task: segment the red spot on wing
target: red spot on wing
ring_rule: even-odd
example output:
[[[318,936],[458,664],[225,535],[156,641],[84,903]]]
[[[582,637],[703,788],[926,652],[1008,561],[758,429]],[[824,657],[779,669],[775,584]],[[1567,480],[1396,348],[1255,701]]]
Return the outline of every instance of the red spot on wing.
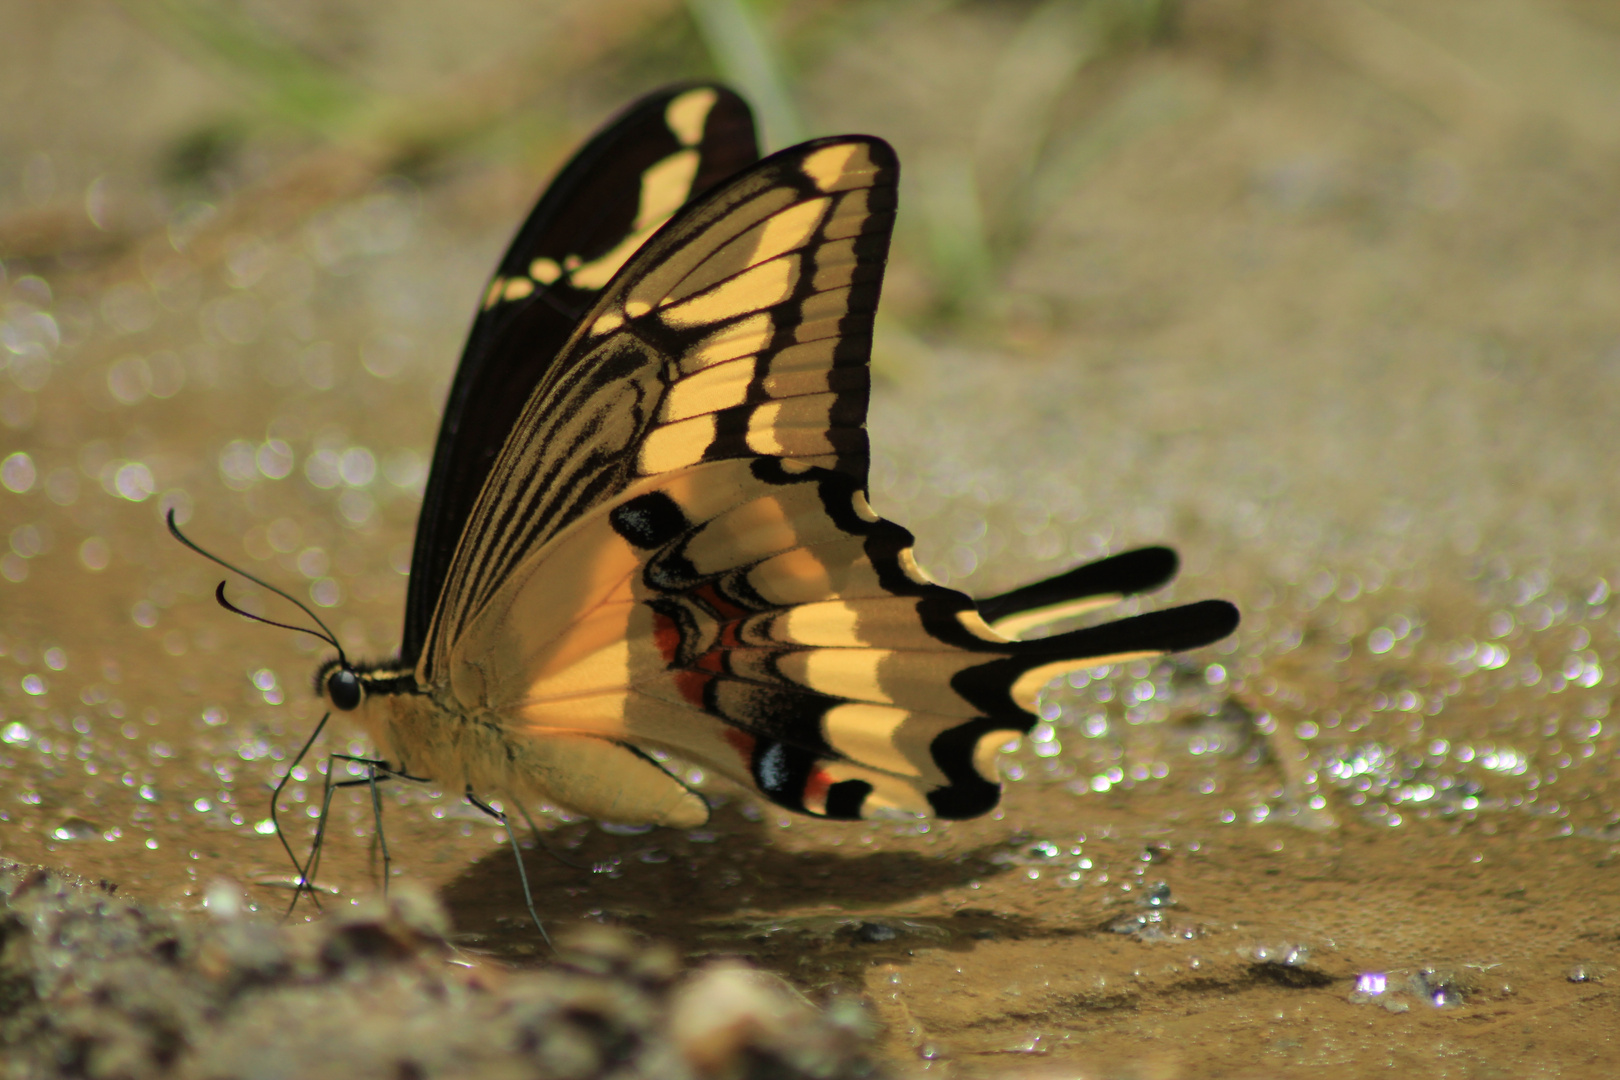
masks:
[[[826,796],[834,781],[828,773],[821,769],[816,769],[810,775],[805,784],[802,800],[805,807],[824,813],[826,806]]]
[[[737,751],[745,766],[751,766],[756,741],[754,737],[734,728],[727,727],[723,732],[723,739]]]
[[[692,591],[689,595],[703,602],[720,620],[734,620],[746,614],[747,610],[739,606],[719,593],[714,582],[711,581]]]
[[[679,628],[673,619],[663,613],[654,612],[654,642],[666,664],[673,663],[678,653],[681,637]]]
[[[701,707],[705,705],[704,696],[705,689],[712,676],[705,672],[693,670],[677,670],[672,673],[678,691],[688,702]]]

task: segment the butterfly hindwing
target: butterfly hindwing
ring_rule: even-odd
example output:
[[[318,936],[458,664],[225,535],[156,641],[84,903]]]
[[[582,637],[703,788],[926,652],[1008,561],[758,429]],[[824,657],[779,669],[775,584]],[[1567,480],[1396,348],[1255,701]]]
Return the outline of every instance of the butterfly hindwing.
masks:
[[[988,811],[999,795],[993,759],[999,746],[1034,725],[1034,696],[1048,681],[1076,668],[1150,656],[1212,640],[1231,630],[1234,612],[1220,601],[1174,609],[1030,643],[1013,642],[988,629],[968,596],[929,582],[912,559],[910,533],[872,513],[857,482],[846,474],[779,459],[756,458],[704,463],[638,483],[608,508],[590,513],[535,555],[456,647],[452,670],[481,672],[479,686],[505,689],[490,705],[513,720],[516,734],[538,741],[583,735],[669,750],[705,765],[793,810],[832,817],[857,817],[892,809],[966,818]]]
[[[415,666],[458,539],[498,452],[535,386],[610,278],[642,242],[683,205],[756,161],[758,154],[751,113],[740,97],[717,84],[694,84],[668,88],[640,99],[608,124],[562,169],[516,235],[486,290],[448,398],[418,522],[402,647],[402,662]]]

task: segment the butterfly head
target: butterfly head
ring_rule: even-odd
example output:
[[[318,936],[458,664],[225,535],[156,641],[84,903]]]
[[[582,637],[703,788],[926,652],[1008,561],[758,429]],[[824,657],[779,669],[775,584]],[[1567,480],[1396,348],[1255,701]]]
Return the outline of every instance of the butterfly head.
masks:
[[[343,653],[323,663],[315,675],[314,690],[334,711],[351,713],[364,709],[375,700],[383,701],[420,692],[414,671],[395,662],[372,663],[351,661]]]
[[[349,663],[346,658],[340,656],[328,661],[318,669],[315,681],[317,693],[324,698],[333,709],[342,712],[352,712],[360,707],[366,696],[365,684],[360,674]]]

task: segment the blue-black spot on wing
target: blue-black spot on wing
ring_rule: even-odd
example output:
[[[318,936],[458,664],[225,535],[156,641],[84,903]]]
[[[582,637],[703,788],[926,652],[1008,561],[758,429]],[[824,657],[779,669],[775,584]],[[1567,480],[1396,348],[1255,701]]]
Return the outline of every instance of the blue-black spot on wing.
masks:
[[[785,742],[762,739],[756,743],[750,762],[752,777],[760,791],[778,805],[800,813],[812,813],[805,803],[805,793],[816,781],[821,764],[825,756]],[[860,820],[865,799],[873,790],[871,784],[860,780],[846,780],[826,785],[825,808],[815,815],[838,820]]]
[[[642,549],[658,548],[670,542],[688,529],[689,525],[684,514],[673,498],[662,492],[652,492],[635,498],[615,508],[610,514],[610,521],[615,531],[628,542]]]

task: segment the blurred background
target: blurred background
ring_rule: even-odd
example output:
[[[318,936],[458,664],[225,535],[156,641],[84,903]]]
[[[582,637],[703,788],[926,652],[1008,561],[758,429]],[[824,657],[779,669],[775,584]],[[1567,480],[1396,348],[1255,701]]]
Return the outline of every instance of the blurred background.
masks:
[[[1051,690],[1035,737],[1008,758],[1007,818],[926,841],[1003,845],[1002,905],[1043,912],[1056,877],[1078,927],[1143,884],[1142,839],[1290,854],[1283,900],[1252,889],[1259,863],[1211,858],[1202,869],[1207,927],[1288,923],[1292,937],[1347,956],[1310,1009],[1240,1006],[1234,1034],[1186,1036],[1197,1060],[1320,1066],[1376,1051],[1413,1066],[1433,1064],[1441,1003],[1578,1020],[1589,971],[1617,962],[1612,696],[1620,667],[1616,620],[1620,371],[1620,7],[1600,0],[1045,0],[688,0],[412,0],[383,7],[346,0],[0,0],[0,854],[117,878],[142,896],[193,907],[220,872],[271,895],[287,867],[264,821],[268,790],[319,714],[306,688],[320,645],[227,616],[212,604],[216,573],[162,531],[171,506],[195,538],[325,608],[350,654],[384,658],[397,643],[412,530],[445,389],[487,275],[546,178],[594,128],[636,95],[678,78],[723,77],[755,103],[770,149],[821,133],[881,134],[902,158],[901,212],[875,355],[873,504],[918,534],[919,559],[940,579],[982,596],[1131,545],[1169,542],[1185,561],[1171,600],[1230,597],[1245,614],[1236,638],[1190,658],[1099,673]],[[895,1055],[1032,1053],[1102,1044],[1127,1061],[1153,1024],[1077,991],[1048,1005],[928,1019],[932,990],[885,1017]],[[405,872],[447,884],[491,847],[488,829],[438,795],[404,794]],[[1582,1060],[1577,1044],[1499,1035],[1449,1052],[1461,1071]],[[1345,996],[1367,967],[1420,1011],[1378,1010],[1378,1032]],[[334,880],[356,889],[367,881],[364,841],[354,841]],[[1146,1014],[1187,989],[1167,973],[1137,998]],[[994,946],[981,945],[982,973],[929,978],[1003,985]],[[264,593],[236,582],[242,605],[285,619]],[[949,882],[906,899],[960,908]],[[312,764],[290,787],[308,809],[320,774]],[[1299,908],[1324,873],[1345,890]],[[1166,1076],[1199,1068],[1161,1050]],[[350,833],[371,834],[357,795]],[[890,830],[861,844],[918,844]]]

